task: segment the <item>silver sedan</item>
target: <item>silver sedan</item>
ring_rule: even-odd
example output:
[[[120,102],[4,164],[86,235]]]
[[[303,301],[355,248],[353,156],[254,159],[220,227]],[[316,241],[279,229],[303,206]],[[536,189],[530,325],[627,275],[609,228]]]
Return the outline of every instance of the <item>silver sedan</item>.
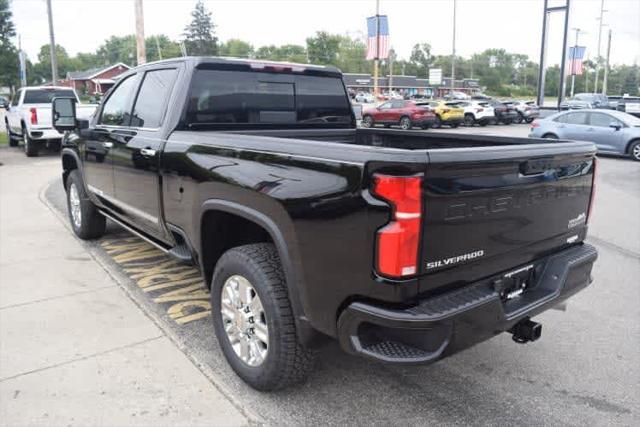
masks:
[[[640,119],[629,114],[612,110],[592,109],[587,109],[576,111],[565,111],[557,113],[545,118],[534,121],[531,125],[531,131],[528,137],[590,141],[596,144],[599,153],[628,156],[634,160],[640,161]]]

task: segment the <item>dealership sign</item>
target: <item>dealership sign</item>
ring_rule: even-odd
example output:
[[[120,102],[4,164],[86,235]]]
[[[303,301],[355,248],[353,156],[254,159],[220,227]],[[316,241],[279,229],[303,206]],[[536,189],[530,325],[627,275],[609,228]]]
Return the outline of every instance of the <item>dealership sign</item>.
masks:
[[[429,84],[432,85],[440,85],[442,82],[442,69],[438,68],[433,68],[429,69]]]

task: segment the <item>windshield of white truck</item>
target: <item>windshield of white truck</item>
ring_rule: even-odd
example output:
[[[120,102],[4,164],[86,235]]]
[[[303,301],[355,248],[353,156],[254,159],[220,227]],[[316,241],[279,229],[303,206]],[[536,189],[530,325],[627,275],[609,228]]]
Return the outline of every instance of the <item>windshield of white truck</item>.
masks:
[[[60,97],[70,97],[75,98],[75,93],[71,90],[43,89],[42,90],[38,89],[39,90],[26,90],[24,97],[23,104],[44,104],[51,103],[53,98]]]
[[[187,125],[192,128],[254,128],[279,126],[310,127],[349,127],[352,123],[352,110],[340,77],[260,72],[200,69],[195,72],[190,92],[187,113]]]

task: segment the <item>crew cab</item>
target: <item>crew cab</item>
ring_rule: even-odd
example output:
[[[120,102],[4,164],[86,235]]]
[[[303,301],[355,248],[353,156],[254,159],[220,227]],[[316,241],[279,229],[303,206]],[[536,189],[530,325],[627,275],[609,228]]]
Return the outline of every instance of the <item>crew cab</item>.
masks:
[[[55,148],[60,148],[61,135],[51,125],[51,100],[56,97],[73,97],[76,101],[76,113],[79,118],[89,118],[94,112],[97,106],[80,104],[75,90],[68,87],[43,86],[41,87],[24,87],[18,90],[14,96],[11,103],[5,106],[7,111],[5,115],[5,127],[10,146],[17,146],[21,138],[24,142],[25,154],[30,157],[37,156],[40,149],[46,145],[55,145]]]
[[[146,64],[123,74],[90,121],[75,117],[75,98],[58,98],[53,101],[56,128],[63,133],[62,172],[72,230],[83,240],[103,236],[107,218],[183,262],[197,264],[210,291],[213,326],[225,358],[240,377],[257,390],[273,390],[303,380],[313,365],[315,351],[328,337],[337,339],[344,351],[378,361],[394,363],[431,363],[506,331],[520,344],[540,338],[541,325],[530,319],[588,286],[597,251],[585,241],[590,213],[595,165],[595,145],[586,142],[418,132],[358,127],[340,71],[333,67],[233,59],[187,57]]]
[[[377,107],[368,109],[363,112],[362,123],[363,127],[372,127],[379,124],[389,127],[392,125],[399,125],[402,129],[409,130],[414,126],[418,126],[424,129],[426,129],[434,125],[436,118],[435,114],[426,106],[420,106],[411,101],[399,100],[391,100],[383,103]]]

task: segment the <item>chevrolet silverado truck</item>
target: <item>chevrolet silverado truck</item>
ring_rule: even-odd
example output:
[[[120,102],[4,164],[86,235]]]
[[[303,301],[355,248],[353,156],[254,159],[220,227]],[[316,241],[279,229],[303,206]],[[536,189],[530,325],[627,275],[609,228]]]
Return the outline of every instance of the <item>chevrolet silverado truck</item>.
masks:
[[[68,87],[41,86],[39,87],[24,87],[19,89],[14,96],[11,103],[4,106],[7,111],[5,115],[5,126],[9,144],[13,147],[17,146],[21,138],[24,142],[24,149],[26,156],[31,157],[37,156],[41,148],[48,146],[54,146],[58,151],[61,147],[61,135],[52,127],[51,118],[51,102],[54,97],[70,97],[76,100],[76,113],[79,118],[88,118],[96,111],[96,105],[81,105],[75,91]]]
[[[585,241],[593,196],[596,148],[591,143],[566,141],[358,128],[340,71],[332,67],[218,58],[180,58],[143,65],[123,74],[90,121],[75,118],[73,98],[58,98],[53,101],[55,127],[65,134],[61,157],[71,228],[82,240],[102,237],[107,218],[182,261],[198,265],[211,295],[213,328],[226,359],[239,376],[257,390],[273,390],[303,380],[312,367],[315,353],[328,337],[337,339],[344,351],[378,361],[404,364],[433,362],[507,331],[519,344],[539,339],[542,325],[530,319],[588,286],[597,251]]]

